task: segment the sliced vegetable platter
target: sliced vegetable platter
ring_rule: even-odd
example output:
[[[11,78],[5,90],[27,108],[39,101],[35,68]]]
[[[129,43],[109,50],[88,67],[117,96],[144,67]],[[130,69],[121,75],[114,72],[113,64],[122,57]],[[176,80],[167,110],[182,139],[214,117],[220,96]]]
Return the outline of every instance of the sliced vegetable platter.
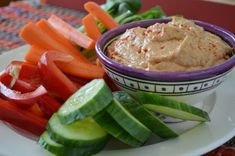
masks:
[[[123,145],[118,141],[113,140],[107,144],[107,146],[104,150],[97,154],[103,156],[120,156],[118,155],[129,156],[156,155],[180,155],[178,156],[187,155],[201,155],[221,145],[234,136],[235,128],[235,116],[234,111],[235,107],[234,103],[235,99],[233,92],[233,86],[235,86],[235,82],[233,80],[235,77],[235,72],[232,72],[231,76],[229,80],[225,82],[223,86],[219,88],[215,95],[210,98],[208,102],[216,104],[213,110],[210,114],[211,121],[206,124],[201,124],[196,126],[190,122],[187,122],[170,125],[173,128],[179,132],[184,132],[178,137],[160,142],[156,143],[156,139],[158,140],[159,138],[150,138],[148,143],[153,145],[151,145],[135,148],[123,149]],[[17,130],[17,131],[9,129],[6,125],[1,123],[0,128],[1,133],[0,134],[1,141],[0,142],[0,154],[8,156],[16,156],[20,155],[29,156],[33,155],[36,156],[48,156],[53,155],[48,152],[42,149],[36,142],[36,141],[29,138],[28,134],[23,133]],[[4,69],[7,64],[13,60],[23,60],[25,53],[29,47],[25,46],[20,48],[19,48],[1,55],[0,58],[1,66],[0,64],[0,69]],[[185,128],[190,129],[185,133]],[[12,150],[12,146],[14,146],[14,150]],[[191,127],[196,127],[192,129]]]
[[[159,7],[153,8],[141,14],[135,15],[140,6],[140,1],[114,1],[110,0],[105,4],[101,6],[93,2],[86,2],[84,8],[90,13],[82,19],[83,27],[79,31],[66,23],[57,16],[53,15],[48,19],[42,19],[35,23],[29,23],[24,26],[19,34],[21,38],[27,42],[30,46],[26,53],[23,57],[24,61],[13,61],[6,66],[0,75],[0,119],[10,124],[14,127],[21,129],[35,137],[39,136],[38,144],[43,148],[56,155],[79,155],[84,156],[96,154],[102,150],[108,143],[111,138],[115,138],[129,147],[136,147],[143,146],[151,138],[153,134],[164,139],[167,139],[179,136],[179,132],[170,127],[154,114],[159,113],[176,118],[193,121],[204,122],[210,121],[208,113],[202,110],[187,104],[169,99],[158,95],[145,92],[138,92],[132,95],[122,91],[112,92],[118,90],[105,74],[104,70],[95,56],[94,47],[95,43],[104,32],[114,28],[121,24],[143,19],[162,17],[164,14]]]

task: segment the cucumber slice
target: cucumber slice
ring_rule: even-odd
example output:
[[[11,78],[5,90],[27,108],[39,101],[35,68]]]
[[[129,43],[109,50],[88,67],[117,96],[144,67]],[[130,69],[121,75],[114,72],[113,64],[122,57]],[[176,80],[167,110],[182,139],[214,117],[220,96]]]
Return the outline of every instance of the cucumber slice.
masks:
[[[93,154],[97,153],[103,149],[103,144],[102,146],[93,148],[94,147],[71,147],[65,146],[54,141],[54,139],[53,141],[46,130],[40,137],[38,143],[39,145],[48,151],[58,156],[89,156]]]
[[[132,136],[138,140],[143,143],[148,139],[151,134],[151,131],[145,126],[140,122],[129,112],[114,98],[113,99],[113,100],[106,110],[120,126],[124,129]]]
[[[50,118],[49,123],[47,129],[48,127],[48,132],[50,135],[52,139],[61,144],[68,146],[75,147],[80,146],[78,147],[91,146],[95,146],[106,143],[108,136],[107,132],[103,129],[91,118],[87,118],[83,120],[78,120],[70,124],[66,125],[61,124],[61,123],[56,113]]]
[[[134,99],[127,93],[122,91],[118,91],[120,92],[114,92],[113,95],[119,102],[141,122],[155,134],[163,138],[169,138],[178,136],[178,134],[173,130],[169,127],[156,116],[151,113],[147,110]]]
[[[210,119],[208,113],[200,109],[182,102],[177,101],[161,96],[157,95],[153,93],[142,92],[138,92],[136,93],[135,94],[135,98],[142,104],[144,104],[144,107],[152,111],[161,113],[168,116],[174,117],[179,119],[196,121],[200,121],[204,122],[206,121],[210,121]]]
[[[142,145],[142,143],[141,142],[137,140],[129,134],[113,119],[106,111],[107,110],[104,110],[98,113],[94,116],[93,117],[96,122],[110,134],[117,139],[124,143],[133,147],[137,147]]]
[[[112,100],[112,93],[107,85],[103,79],[95,79],[90,82],[84,86],[72,95],[59,110],[58,112],[58,116],[63,124],[73,123],[72,122],[78,119],[84,119],[87,117],[95,115],[97,113],[105,108]]]

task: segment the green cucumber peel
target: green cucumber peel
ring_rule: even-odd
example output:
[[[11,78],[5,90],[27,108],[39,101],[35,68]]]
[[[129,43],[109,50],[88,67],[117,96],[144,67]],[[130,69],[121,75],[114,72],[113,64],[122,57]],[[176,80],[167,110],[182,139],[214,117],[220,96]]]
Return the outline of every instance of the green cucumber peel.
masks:
[[[68,124],[73,122],[78,119],[81,120],[94,115],[105,108],[112,100],[112,92],[103,79],[95,79],[88,83],[82,87],[69,98],[68,99],[61,107],[58,112],[58,116],[63,124]]]
[[[116,98],[113,98],[113,100],[110,104],[106,109],[107,111],[120,126],[124,129],[132,136],[138,140],[143,143],[147,141],[147,140],[151,134],[151,131],[144,125],[138,120],[129,112],[124,108]]]
[[[156,116],[146,109],[137,101],[133,98],[126,92],[122,91],[117,91],[119,92],[114,92],[113,95],[124,107],[142,123],[148,128],[155,134],[163,138],[167,138],[176,137],[178,136],[177,132],[176,132],[172,129],[166,124],[162,121]]]
[[[180,119],[186,120],[199,121],[203,122],[210,121],[210,119],[208,113],[204,111],[203,110],[183,102],[178,101],[162,96],[153,93],[143,92],[136,92],[134,95],[134,96],[140,103],[144,105],[145,108],[151,111],[156,112],[169,116]]]

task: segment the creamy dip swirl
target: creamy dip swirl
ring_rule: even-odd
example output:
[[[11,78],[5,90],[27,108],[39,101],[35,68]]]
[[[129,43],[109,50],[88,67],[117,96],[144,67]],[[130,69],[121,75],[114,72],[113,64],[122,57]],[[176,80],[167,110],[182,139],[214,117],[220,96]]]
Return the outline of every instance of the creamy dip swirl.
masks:
[[[209,32],[204,30],[202,27],[198,26],[191,21],[180,17],[173,17],[172,21],[167,23],[157,23],[147,28],[136,27],[131,29],[129,29],[116,40],[111,43],[107,48],[108,56],[112,59],[122,64],[133,67],[147,70],[156,71],[178,72],[181,71],[192,71],[210,67],[220,64],[224,62],[228,59],[231,54],[233,49],[225,42],[219,37]]]

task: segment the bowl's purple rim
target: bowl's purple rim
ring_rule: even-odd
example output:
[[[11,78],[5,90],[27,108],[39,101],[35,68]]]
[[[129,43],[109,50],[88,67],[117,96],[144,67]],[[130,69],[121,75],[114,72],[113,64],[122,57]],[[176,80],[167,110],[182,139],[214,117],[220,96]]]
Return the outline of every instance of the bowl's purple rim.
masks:
[[[114,61],[108,57],[106,55],[103,51],[103,49],[110,40],[123,33],[127,29],[138,26],[145,27],[153,24],[158,22],[161,23],[166,23],[170,21],[169,17],[162,19],[156,19],[139,21],[123,25],[117,28],[111,30],[107,32],[97,41],[96,46],[96,51],[98,56],[103,64],[108,67],[115,71],[129,76],[146,80],[163,81],[177,82],[178,81],[190,81],[204,79],[216,76],[226,72],[231,69],[235,66],[235,54],[229,60],[222,64],[209,68],[196,71],[186,72],[163,72],[147,71],[140,69],[135,68],[126,66]],[[204,29],[213,33],[221,37],[226,41],[235,49],[235,35],[229,31],[222,28],[221,27],[197,20],[192,20],[198,25],[204,27]]]

